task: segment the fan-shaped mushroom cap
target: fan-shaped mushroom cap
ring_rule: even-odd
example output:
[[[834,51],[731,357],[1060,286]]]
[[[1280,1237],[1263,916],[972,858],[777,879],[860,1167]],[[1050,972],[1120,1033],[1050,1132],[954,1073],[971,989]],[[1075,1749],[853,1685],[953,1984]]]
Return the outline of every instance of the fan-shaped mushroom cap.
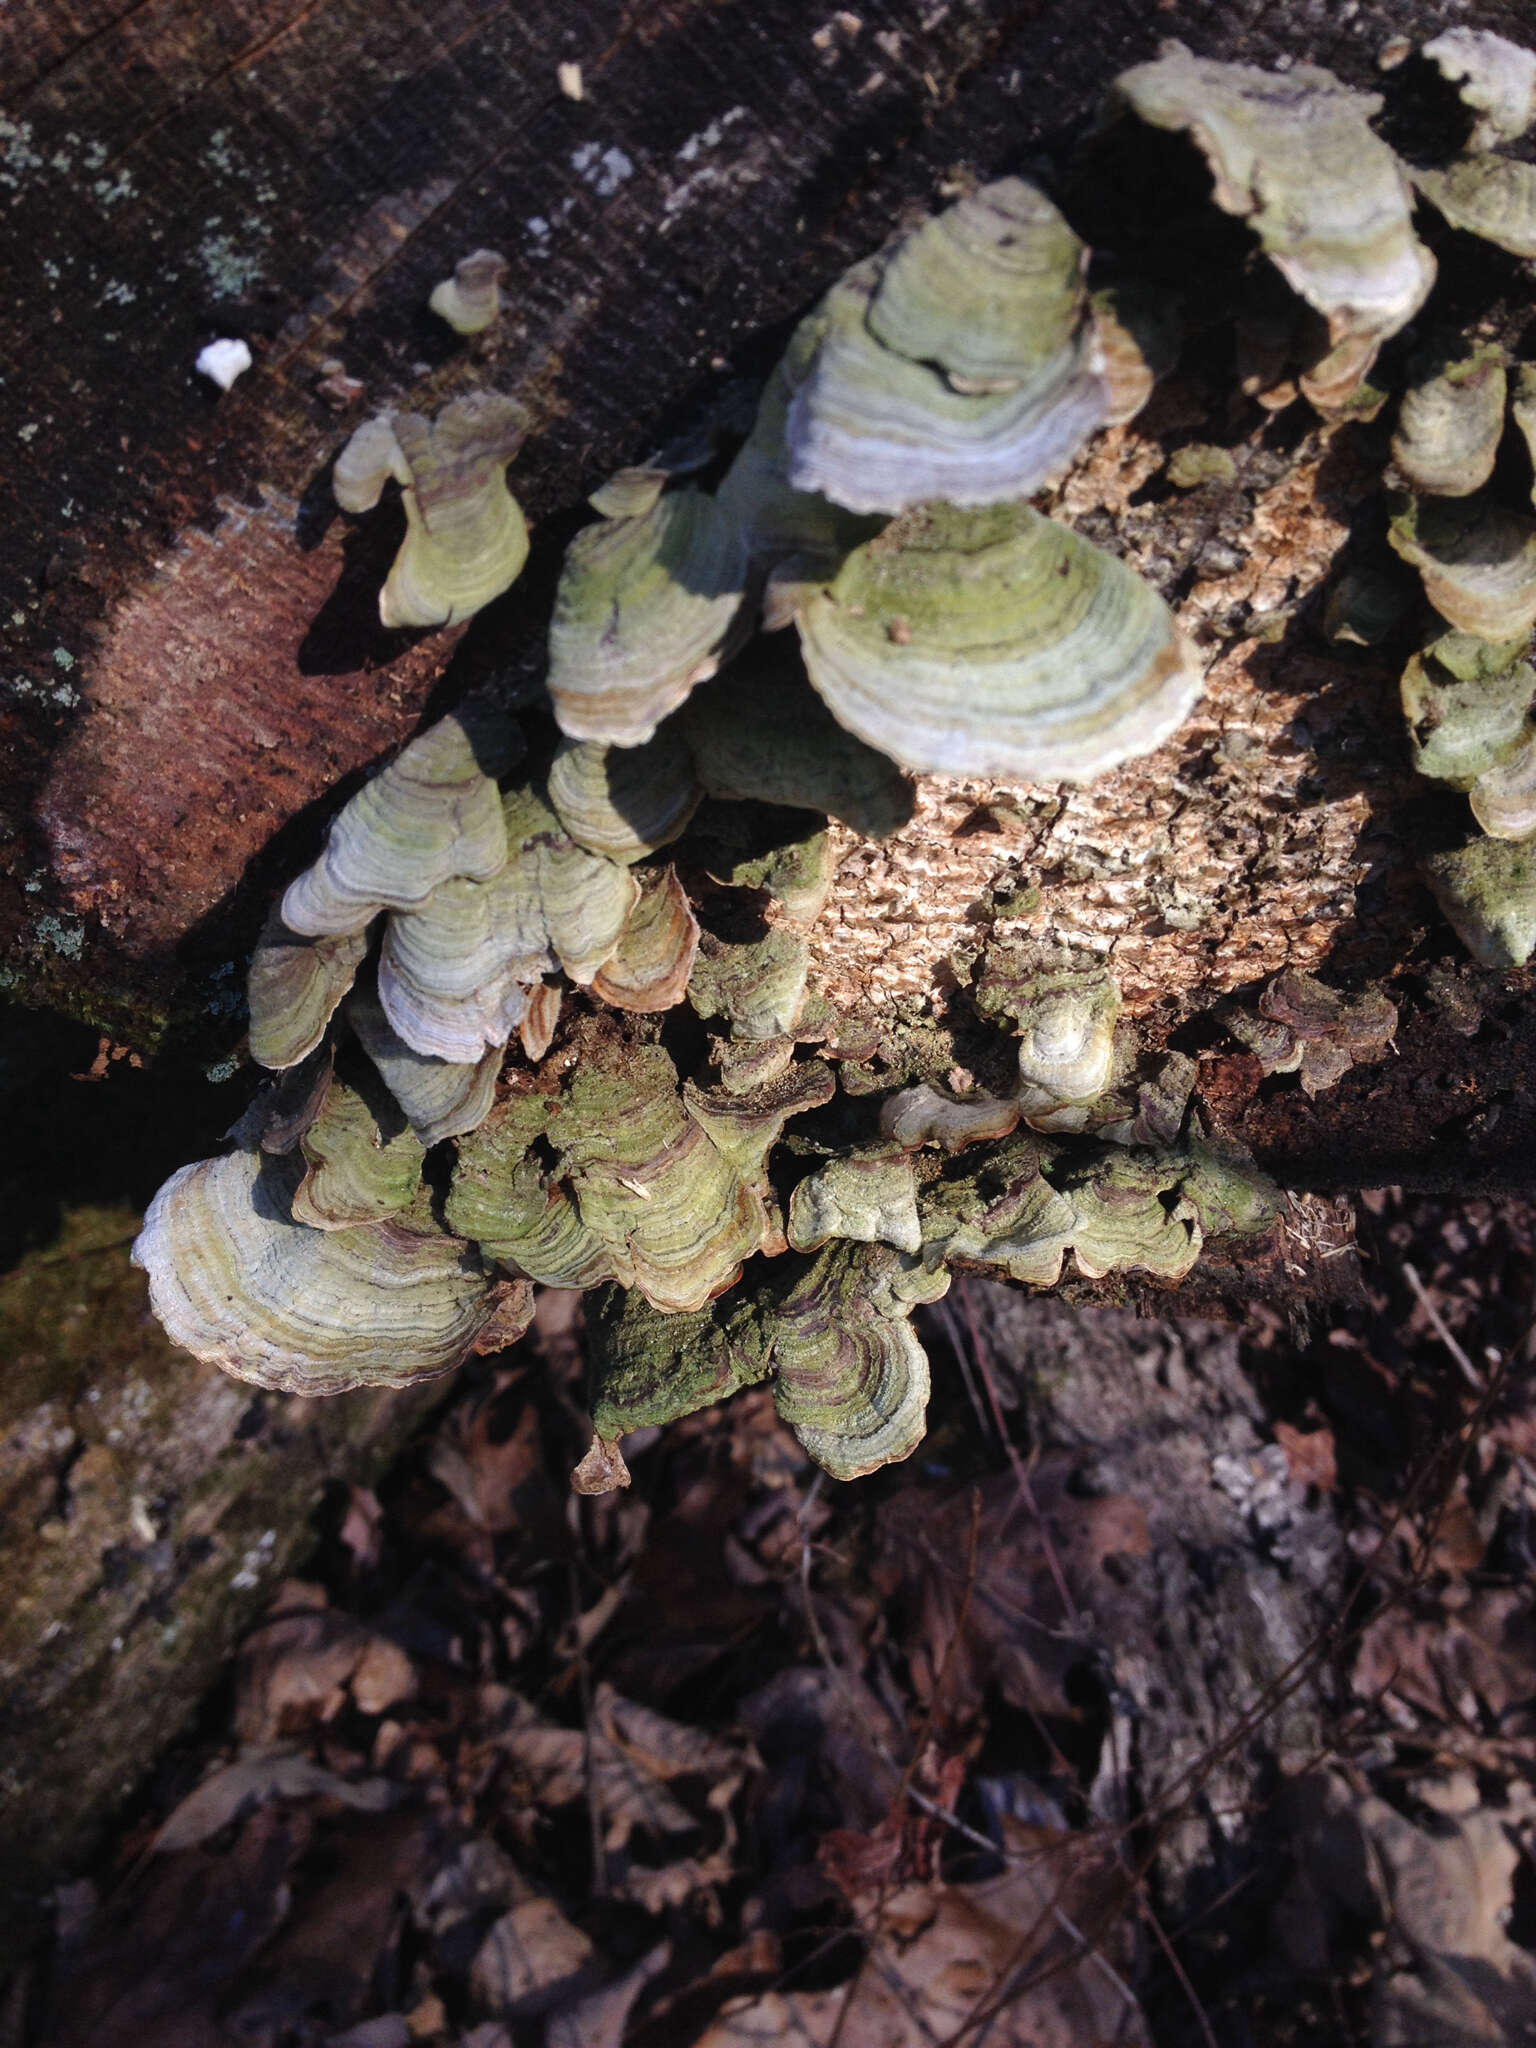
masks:
[[[668,1010],[683,1000],[699,944],[700,931],[686,892],[671,865],[643,879],[641,894],[620,935],[617,947],[592,981],[593,993],[601,1000],[630,1012],[649,1013]]]
[[[911,819],[914,801],[912,788],[891,759],[843,728],[808,684],[794,642],[777,636],[757,639],[719,680],[696,692],[680,717],[702,784],[712,797],[818,811],[841,820],[864,837],[887,838]]]
[[[586,1321],[591,1372],[590,1405],[597,1437],[610,1440],[641,1428],[667,1424],[718,1402],[767,1376],[769,1326],[754,1303],[729,1304],[685,1314],[659,1312],[638,1294],[607,1287],[588,1305]]]
[[[508,791],[503,804],[509,847],[509,865],[522,889],[530,877],[549,946],[571,980],[585,987],[614,952],[626,921],[639,900],[640,884],[628,868],[585,849],[568,837],[540,789],[528,785]]]
[[[1490,31],[1455,26],[1421,45],[1423,55],[1438,66],[1443,76],[1459,86],[1461,100],[1480,115],[1470,138],[1470,148],[1481,152],[1521,138],[1536,118],[1536,54]]]
[[[1014,776],[1033,780],[1086,779],[1158,746],[1189,713],[1204,680],[1198,658],[1158,594],[1123,563],[1023,505],[968,512],[931,504],[903,517],[851,555],[835,579],[806,603],[799,622],[810,679],[841,723],[904,767],[950,774]]]
[[[386,1018],[404,1043],[419,1053],[458,1063],[477,1063],[489,1049],[503,1047],[525,1012],[526,990],[553,964],[538,901],[522,863],[511,863],[488,882],[456,877],[440,884],[420,909],[392,912],[387,922],[378,967],[378,993]]]
[[[1070,1244],[1079,1270],[1086,1278],[1099,1278],[1114,1270],[1142,1270],[1168,1280],[1181,1279],[1195,1266],[1204,1238],[1191,1206],[1181,1198],[1168,1205],[1164,1200],[1178,1189],[1183,1164],[1176,1156],[1115,1151],[1089,1166],[1063,1170],[1061,1185],[1075,1213]]]
[[[417,1194],[425,1148],[392,1102],[386,1107],[358,1089],[332,1077],[318,1110],[299,1140],[308,1169],[291,1197],[292,1220],[316,1229],[337,1229],[384,1219],[408,1208]]]
[[[550,628],[548,684],[558,722],[569,737],[632,747],[650,739],[660,721],[685,700],[694,685],[717,672],[745,594],[747,559],[746,539],[735,517],[695,488],[665,493],[642,517],[605,520],[578,533],[566,553]]]
[[[1464,848],[1431,856],[1423,863],[1424,874],[1446,918],[1474,958],[1488,967],[1507,968],[1523,966],[1536,948],[1536,842],[1479,838]]]
[[[479,249],[457,261],[452,277],[439,283],[431,293],[428,307],[460,336],[472,336],[492,326],[501,311],[500,285],[508,267],[505,258],[495,251]]]
[[[330,1019],[348,991],[367,950],[366,932],[346,933],[327,938],[306,937],[289,930],[276,909],[269,916],[252,955],[246,988],[250,1015],[249,1046],[252,1058],[269,1069],[282,1070],[298,1065],[321,1043]]]
[[[1390,1045],[1398,1024],[1397,1008],[1377,989],[1354,996],[1332,989],[1298,970],[1285,970],[1273,978],[1260,995],[1257,1018],[1237,1010],[1227,1021],[1233,1035],[1255,1053],[1265,1074],[1296,1071],[1309,1097],[1333,1084],[1354,1066],[1381,1058]]]
[[[281,915],[290,930],[313,938],[361,932],[382,909],[418,909],[441,883],[456,875],[485,880],[502,868],[507,856],[507,837],[495,778],[515,760],[521,748],[516,729],[507,717],[478,707],[449,714],[414,740],[351,799],[331,823],[322,856],[284,892]]]
[[[1086,369],[1076,347],[1084,309],[1084,246],[1045,195],[1022,179],[1010,176],[985,185],[901,237],[882,260],[879,280],[869,307],[868,326],[876,341],[910,360],[935,365],[957,391],[1010,391],[1026,381]]]
[[[1390,524],[1388,538],[1396,553],[1419,570],[1427,599],[1452,627],[1493,643],[1526,635],[1536,621],[1536,519],[1479,498],[1411,500]]]
[[[555,1134],[565,1170],[576,1188],[583,1222],[609,1245],[616,1279],[638,1287],[655,1306],[669,1310],[695,1310],[736,1281],[743,1261],[760,1247],[768,1225],[762,1201],[685,1110],[670,1061],[661,1048],[642,1048],[598,1058],[591,1047],[571,1075],[559,1128]]]
[[[1476,349],[1464,359],[1449,361],[1405,391],[1391,447],[1395,463],[1412,487],[1429,493],[1460,497],[1479,489],[1492,474],[1503,429],[1507,386],[1502,350],[1494,345]]]
[[[1536,832],[1536,734],[1528,725],[1517,742],[1502,758],[1479,775],[1469,794],[1471,809],[1483,831],[1498,840],[1525,840]]]
[[[728,1019],[733,1035],[749,1039],[771,1039],[793,1034],[805,1011],[809,956],[804,940],[779,927],[757,941],[725,941],[709,933],[703,934],[688,986],[688,1000],[699,1017]]]
[[[910,1150],[934,1143],[951,1154],[973,1143],[1007,1137],[1016,1127],[1021,1113],[1017,1099],[980,1096],[961,1101],[927,1083],[911,1086],[888,1098],[881,1108],[880,1125],[882,1133]]]
[[[614,1276],[608,1245],[583,1221],[576,1203],[530,1148],[536,1140],[544,1137],[559,1106],[557,1099],[535,1093],[513,1096],[496,1106],[458,1153],[444,1212],[450,1227],[478,1244],[486,1256],[543,1284],[574,1288],[596,1287]]]
[[[664,466],[641,466],[623,467],[588,496],[588,504],[607,519],[626,519],[640,517],[649,512],[658,501],[673,474]]]
[[[291,1221],[287,1191],[292,1176],[245,1151],[182,1168],[161,1188],[150,1205],[133,1257],[149,1274],[152,1306],[171,1338],[199,1359],[266,1388],[312,1395],[372,1386],[401,1387],[448,1371],[468,1355],[499,1306],[488,1275],[474,1249],[434,1228],[425,1211],[412,1211],[409,1218],[319,1231]]]
[[[1413,170],[1413,183],[1453,228],[1468,232],[1514,255],[1528,259],[1536,257],[1536,165],[1491,155],[1477,155],[1460,159],[1442,170]]]
[[[1170,293],[1140,279],[1125,279],[1095,289],[1091,296],[1092,319],[1108,400],[1105,425],[1123,424],[1138,415],[1150,397],[1156,383],[1176,365],[1182,344],[1183,324],[1178,304]]]
[[[1497,647],[1468,634],[1444,634],[1408,661],[1401,680],[1401,697],[1416,772],[1466,790],[1524,734],[1536,697],[1536,670],[1519,658],[1526,638]]]
[[[936,1299],[949,1287],[948,1273],[929,1271],[886,1245],[855,1246],[831,1244],[780,1302],[772,1332],[775,1407],[810,1456],[836,1479],[854,1479],[911,1455],[924,1436],[929,1385],[928,1360],[907,1319],[916,1302]]]
[[[790,1202],[787,1233],[789,1243],[796,1251],[813,1252],[834,1238],[869,1243],[885,1243],[911,1255],[920,1251],[923,1242],[916,1201],[916,1179],[911,1163],[901,1151],[888,1147],[876,1147],[836,1156],[796,1185]]]
[[[882,520],[854,513],[817,492],[797,490],[790,484],[787,421],[792,398],[809,369],[827,322],[820,309],[799,324],[786,352],[766,383],[751,433],[735,457],[718,490],[717,503],[737,519],[745,535],[752,564],[760,572],[794,556],[829,571],[853,547],[879,530]]]
[[[983,1013],[1009,1017],[1019,1032],[1020,1109],[1026,1121],[1041,1130],[1084,1129],[1085,1118],[1067,1113],[1096,1101],[1111,1084],[1115,1061],[1115,1027],[1121,1011],[1120,990],[1103,965],[1053,966],[1017,962],[1003,954],[990,961],[978,989],[977,1002]]]
[[[793,837],[785,835],[778,844],[732,858],[729,846],[702,856],[707,875],[724,886],[761,891],[775,898],[786,919],[806,929],[815,923],[829,899],[836,873],[832,840],[826,828]],[[706,821],[706,847],[710,821]]]
[[[661,1047],[628,1047],[595,1035],[583,1047],[558,1096],[518,1097],[497,1111],[470,1143],[461,1146],[447,1212],[453,1228],[467,1231],[494,1256],[534,1279],[560,1285],[590,1285],[603,1278],[640,1289],[655,1306],[670,1311],[696,1310],[735,1282],[743,1262],[771,1232],[761,1184],[773,1120],[758,1118],[756,1163],[746,1172],[691,1112],[670,1060]],[[546,1170],[529,1148],[539,1136],[553,1149],[558,1165]]]
[[[819,312],[826,323],[810,368],[791,398],[786,423],[790,483],[796,490],[818,492],[857,513],[897,512],[932,498],[972,507],[1028,496],[1071,460],[1105,418],[1108,404],[1081,282],[1070,306],[1055,292],[1043,324],[1024,340],[1032,355],[1019,358],[1020,379],[1003,389],[958,390],[940,369],[883,345],[872,328],[888,259],[877,257],[854,266],[829,292]],[[1068,231],[1058,215],[1050,239]]]
[[[921,1209],[926,1261],[957,1261],[997,1267],[1015,1280],[1033,1286],[1055,1286],[1077,1222],[1072,1204],[1041,1173],[1042,1150],[1035,1142],[1021,1137],[989,1150],[974,1174],[945,1181],[931,1190]]]
[[[405,1043],[390,1025],[373,990],[358,989],[348,1003],[347,1018],[363,1048],[424,1146],[474,1130],[490,1109],[505,1047],[492,1047],[477,1062],[453,1062],[420,1053]]]
[[[725,1084],[718,1090],[705,1090],[692,1081],[684,1082],[683,1097],[690,1116],[707,1132],[715,1146],[735,1168],[756,1185],[764,1182],[769,1154],[792,1117],[831,1101],[837,1086],[832,1070],[824,1061],[812,1059],[758,1079],[756,1086],[744,1090]]]
[[[332,471],[332,492],[340,509],[351,514],[363,514],[376,506],[391,476],[404,487],[410,484],[410,469],[394,429],[394,415],[378,415],[360,424],[336,459]]]
[[[528,531],[520,508],[505,484],[505,470],[524,438],[524,417],[514,401],[487,391],[454,399],[433,421],[411,413],[389,414],[361,425],[335,464],[332,487],[343,510],[361,513],[377,503],[388,475],[401,481],[408,530],[379,597],[380,619],[387,628],[431,627],[466,619],[506,589],[521,571],[528,553]]]
[[[679,836],[686,828],[702,796],[687,743],[679,724],[668,722],[641,746],[623,747],[566,739],[560,742],[547,777],[547,796],[563,827],[576,843],[613,861],[628,864],[645,857]]]
[[[1536,365],[1521,362],[1515,368],[1510,407],[1510,416],[1525,442],[1532,465],[1536,469]],[[1536,483],[1532,483],[1532,500],[1536,503]]]
[[[1266,253],[1298,295],[1327,319],[1333,356],[1300,381],[1309,395],[1330,406],[1344,403],[1367,374],[1380,343],[1401,329],[1423,303],[1435,281],[1435,261],[1411,230],[1411,189],[1397,157],[1367,126],[1382,105],[1378,95],[1352,92],[1326,69],[1298,63],[1282,74],[1195,57],[1183,44],[1167,42],[1157,60],[1130,69],[1115,81],[1115,92],[1149,125],[1190,135],[1213,172],[1215,201],[1224,211],[1250,221]]]

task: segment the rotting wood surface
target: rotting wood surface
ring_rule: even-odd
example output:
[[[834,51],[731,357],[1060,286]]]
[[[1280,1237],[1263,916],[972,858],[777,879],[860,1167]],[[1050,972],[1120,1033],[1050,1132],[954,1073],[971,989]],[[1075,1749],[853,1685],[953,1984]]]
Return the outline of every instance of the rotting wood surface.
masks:
[[[994,0],[899,0],[825,15],[773,0],[528,8],[455,0],[430,12],[322,3],[12,15],[4,56],[11,92],[0,149],[12,283],[0,317],[13,374],[0,389],[0,445],[8,449],[0,575],[15,652],[2,693],[5,988],[23,1002],[59,1004],[147,1047],[167,1029],[227,1051],[231,1025],[206,1011],[246,953],[275,884],[310,854],[337,790],[411,731],[427,703],[492,673],[535,686],[553,573],[587,487],[766,368],[792,319],[839,269],[955,176],[1064,160],[1113,73],[1174,33],[1214,56],[1317,59],[1367,87],[1387,35],[1431,33],[1444,8],[1386,0],[1325,24],[1258,7],[999,6]],[[1227,989],[1334,954],[1353,976],[1399,969],[1436,919],[1412,876],[1412,802],[1382,665],[1334,660],[1296,618],[1372,486],[1320,435],[1278,453],[1255,434],[1234,490],[1175,503],[1149,489],[1165,448],[1210,399],[1177,387],[1135,428],[1107,436],[1060,492],[1060,514],[1139,560],[1201,634],[1212,681],[1196,719],[1161,753],[1083,792],[1026,792],[1001,830],[976,828],[994,791],[925,786],[919,822],[893,848],[852,854],[819,962],[834,997],[922,993],[999,879],[1047,883],[1050,931],[1106,947],[1156,1036]],[[514,391],[534,422],[516,482],[537,528],[530,572],[460,639],[383,634],[370,612],[387,529],[346,533],[329,504],[327,463],[357,418],[382,403],[431,405],[476,384]],[[426,294],[459,252],[480,244],[506,251],[508,315],[468,346],[425,313]],[[197,347],[221,331],[248,337],[257,367],[225,396],[191,371]],[[1520,1105],[1499,1107],[1504,1136],[1477,1170],[1496,1181],[1532,1155]],[[1400,1147],[1342,1160],[1336,1185],[1397,1170]],[[365,396],[339,411],[320,388],[339,360]],[[1293,615],[1279,646],[1256,646],[1250,627],[1267,611]],[[559,62],[581,65],[583,100],[560,94]],[[1411,1017],[1399,1048],[1418,1078]]]

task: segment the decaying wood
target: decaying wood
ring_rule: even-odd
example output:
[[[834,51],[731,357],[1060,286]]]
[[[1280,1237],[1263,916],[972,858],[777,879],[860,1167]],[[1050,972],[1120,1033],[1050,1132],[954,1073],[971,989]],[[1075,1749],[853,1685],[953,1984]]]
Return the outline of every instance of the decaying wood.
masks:
[[[287,1570],[314,1546],[314,1512],[328,1484],[366,1482],[381,1469],[433,1397],[431,1389],[368,1393],[325,1404],[262,1393],[176,1350],[147,1311],[142,1279],[127,1260],[138,1217],[124,1209],[77,1210],[58,1239],[0,1280],[0,1351],[7,1365],[0,1405],[0,1556],[7,1592],[0,1632],[0,1821],[7,1845],[0,1879],[0,1969],[27,1944],[57,1873],[86,1853],[101,1819],[131,1793],[167,1741],[197,1708],[241,1634]]]

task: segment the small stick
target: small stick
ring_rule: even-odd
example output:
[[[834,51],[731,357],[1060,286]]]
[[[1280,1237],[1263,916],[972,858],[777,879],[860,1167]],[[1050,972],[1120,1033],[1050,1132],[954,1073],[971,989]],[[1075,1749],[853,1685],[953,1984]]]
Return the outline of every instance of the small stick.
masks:
[[[1423,1309],[1431,1324],[1471,1387],[1481,1395],[1485,1390],[1483,1380],[1477,1369],[1446,1323],[1430,1296],[1417,1270],[1411,1262],[1403,1260],[1402,1270],[1417,1301]]]

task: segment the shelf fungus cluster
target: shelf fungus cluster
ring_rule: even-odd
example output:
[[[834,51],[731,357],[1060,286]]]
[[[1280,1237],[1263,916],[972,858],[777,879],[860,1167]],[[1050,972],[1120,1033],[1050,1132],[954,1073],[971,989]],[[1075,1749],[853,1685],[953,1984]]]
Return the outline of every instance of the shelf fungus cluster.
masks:
[[[263,1385],[311,1393],[426,1378],[525,1325],[535,1284],[588,1289],[594,1444],[575,1481],[590,1491],[625,1482],[619,1439],[761,1381],[810,1457],[845,1478],[908,1455],[922,1438],[930,1379],[912,1315],[968,1267],[1038,1286],[1123,1272],[1180,1280],[1211,1238],[1266,1229],[1276,1190],[1201,1114],[1195,1060],[1139,1046],[1102,959],[986,939],[956,964],[940,1027],[836,1010],[817,983],[808,935],[832,898],[849,840],[894,835],[914,813],[911,773],[1080,782],[1154,750],[1192,709],[1202,664],[1160,595],[1125,563],[1033,505],[1105,424],[1130,419],[1176,351],[1166,300],[1128,274],[1090,291],[1086,246],[1046,193],[1011,176],[975,187],[839,277],[793,333],[739,448],[644,461],[608,481],[563,559],[548,637],[548,717],[474,700],[416,737],[336,814],[318,859],[286,888],[250,962],[250,1053],[273,1074],[221,1158],[183,1169],[155,1197],[137,1247],[156,1310],[179,1344]],[[1427,53],[1465,91],[1478,123],[1461,163],[1411,175],[1368,125],[1381,103],[1304,64],[1278,75],[1200,60],[1176,44],[1115,83],[1119,135],[1162,128],[1202,152],[1218,206],[1249,225],[1289,306],[1285,360],[1325,416],[1374,412],[1377,355],[1424,305],[1436,266],[1413,230],[1414,185],[1454,224],[1473,174],[1517,211],[1527,167],[1499,154],[1529,123],[1533,68],[1487,37],[1445,35]],[[1524,657],[1536,610],[1536,519],[1496,495],[1507,412],[1536,446],[1536,381],[1489,344],[1421,354],[1396,418],[1394,545],[1437,615],[1402,683],[1417,765],[1468,793],[1486,837],[1429,869],[1442,902],[1482,958],[1523,960],[1536,942],[1536,674]],[[504,476],[523,429],[512,401],[489,394],[367,421],[335,462],[337,502],[365,514],[398,482],[408,528],[379,600],[386,625],[424,627],[464,619],[506,590],[528,554],[527,529]],[[1390,1044],[1392,1005],[1283,974],[1232,1028],[1265,1067],[1317,1089]],[[433,308],[464,334],[495,318],[502,259],[478,250],[433,295]],[[1376,641],[1395,628],[1401,600],[1379,573],[1329,610],[1340,637]],[[990,1077],[990,1092],[947,1085],[961,1063]],[[1221,449],[1179,480],[1231,472]]]

